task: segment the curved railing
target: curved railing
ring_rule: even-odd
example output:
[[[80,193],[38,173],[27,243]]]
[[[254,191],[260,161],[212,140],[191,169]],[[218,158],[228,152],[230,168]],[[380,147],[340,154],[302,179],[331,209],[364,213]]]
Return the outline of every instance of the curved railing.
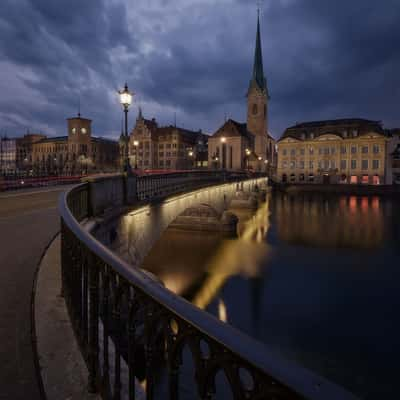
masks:
[[[178,399],[180,371],[184,368],[188,358],[182,356],[183,348],[190,349],[198,399],[212,399],[216,389],[215,381],[217,373],[224,372],[233,399],[353,399],[354,397],[339,387],[301,368],[294,366],[274,355],[269,349],[170,292],[138,268],[134,268],[116,255],[93,237],[80,223],[93,214],[91,183],[84,183],[64,194],[60,201],[62,257],[62,287],[73,328],[89,371],[89,391],[100,392],[104,399],[135,398],[135,390],[141,380],[147,399],[160,398]],[[158,185],[148,177],[142,189],[135,179],[137,199],[149,198],[150,193],[161,194],[167,185],[168,178],[158,176]],[[174,176],[176,190],[183,190],[184,176]],[[208,184],[226,180],[227,176],[209,175]],[[204,173],[203,178],[198,181],[199,186],[207,184]],[[161,396],[162,387],[166,390]]]

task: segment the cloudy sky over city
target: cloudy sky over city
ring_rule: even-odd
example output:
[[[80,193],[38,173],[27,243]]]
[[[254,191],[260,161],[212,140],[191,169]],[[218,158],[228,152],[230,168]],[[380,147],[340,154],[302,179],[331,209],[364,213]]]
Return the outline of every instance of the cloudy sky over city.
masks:
[[[120,131],[122,112],[115,92],[126,82],[136,95],[130,114],[130,127],[134,125],[138,104],[142,106],[145,117],[154,117],[162,124],[172,124],[176,112],[178,126],[213,133],[224,120],[225,116],[244,122],[246,110],[245,96],[252,69],[257,14],[256,0],[0,0],[0,132],[13,136],[30,131],[41,131],[50,135],[66,135],[66,118],[76,115],[80,98],[82,116],[93,119],[93,131],[98,136],[118,137]],[[286,127],[300,121],[346,117],[361,117],[382,120],[388,128],[400,126],[400,0],[265,0],[262,7],[261,21],[264,67],[271,95],[270,112],[270,131],[277,138]]]

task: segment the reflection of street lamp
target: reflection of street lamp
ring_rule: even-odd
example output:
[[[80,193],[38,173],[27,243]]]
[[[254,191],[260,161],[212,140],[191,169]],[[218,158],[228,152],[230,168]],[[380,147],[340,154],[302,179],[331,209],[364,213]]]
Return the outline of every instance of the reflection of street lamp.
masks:
[[[188,155],[190,159],[190,167],[192,168],[194,167],[193,163],[193,159],[194,153],[192,150],[189,150],[188,153]]]
[[[129,160],[129,154],[128,145],[129,141],[128,136],[128,109],[132,102],[133,94],[128,89],[127,83],[126,83],[123,90],[118,92],[120,97],[120,102],[123,107],[124,112],[125,116],[125,121],[124,144],[124,152],[123,157],[124,155],[123,169],[128,175],[131,171]]]

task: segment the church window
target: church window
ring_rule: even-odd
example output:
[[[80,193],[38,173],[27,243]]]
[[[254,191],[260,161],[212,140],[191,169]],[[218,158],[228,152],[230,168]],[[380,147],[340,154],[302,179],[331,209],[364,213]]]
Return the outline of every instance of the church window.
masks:
[[[257,104],[253,104],[252,111],[253,115],[257,114],[258,110]]]

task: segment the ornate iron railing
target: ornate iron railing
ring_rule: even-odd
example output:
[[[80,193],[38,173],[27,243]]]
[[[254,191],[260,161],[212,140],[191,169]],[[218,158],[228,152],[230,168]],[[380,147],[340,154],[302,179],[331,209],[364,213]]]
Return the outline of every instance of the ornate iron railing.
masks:
[[[178,399],[180,390],[179,376],[186,362],[182,355],[184,347],[191,352],[194,370],[196,398],[212,399],[216,389],[216,376],[220,371],[225,374],[226,382],[234,399],[353,399],[352,395],[321,378],[276,357],[264,346],[170,292],[142,271],[129,265],[94,238],[79,222],[91,216],[90,183],[85,183],[74,188],[65,194],[60,201],[61,223],[62,279],[63,292],[74,331],[89,372],[89,391],[100,392],[104,399],[135,398],[138,382],[142,382],[147,399],[161,398]],[[162,193],[169,181],[169,177],[143,177],[137,184],[138,198],[144,199],[151,193]],[[174,176],[172,180],[175,190],[181,190],[185,177]],[[125,368],[127,377],[122,376]]]

